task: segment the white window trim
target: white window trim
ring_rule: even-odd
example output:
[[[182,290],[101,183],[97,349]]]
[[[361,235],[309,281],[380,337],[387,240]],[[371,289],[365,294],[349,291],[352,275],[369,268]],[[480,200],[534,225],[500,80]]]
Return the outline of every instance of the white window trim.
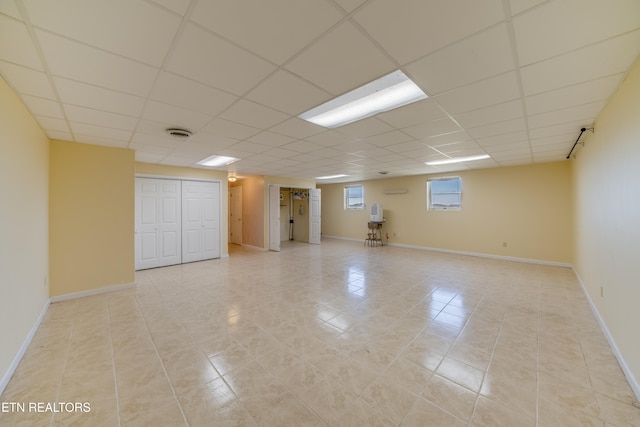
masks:
[[[366,207],[364,189],[364,185],[362,184],[356,184],[354,185],[348,185],[344,187],[343,198],[343,202],[344,210],[364,210]],[[354,187],[360,187],[362,191],[362,206],[360,207],[349,207],[347,204],[347,196],[348,188],[352,188]]]
[[[426,194],[426,207],[428,211],[461,211],[462,209],[463,198],[462,183],[462,178],[459,176],[450,176],[446,177],[442,177],[427,179]],[[433,181],[451,180],[454,179],[460,179],[460,205],[452,207],[446,207],[432,206],[431,197],[431,187],[430,183]]]

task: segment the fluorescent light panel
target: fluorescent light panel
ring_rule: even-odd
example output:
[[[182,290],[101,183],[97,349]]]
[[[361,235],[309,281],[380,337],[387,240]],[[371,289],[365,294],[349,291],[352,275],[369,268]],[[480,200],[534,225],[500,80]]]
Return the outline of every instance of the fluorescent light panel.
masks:
[[[348,175],[342,174],[335,174],[337,175],[324,176],[320,177],[317,177],[315,178],[321,180],[338,178],[349,176]]]
[[[478,160],[487,159],[491,157],[487,154],[482,155],[468,156],[464,157],[452,158],[440,160],[428,162],[425,162],[426,165],[433,166],[449,164],[465,162]]]
[[[329,128],[334,128],[344,125],[396,108],[427,98],[426,94],[411,80],[402,72],[402,71],[398,70],[327,102],[308,111],[298,116],[300,118],[318,125]]]
[[[216,167],[225,166],[240,160],[240,159],[232,157],[224,156],[213,155],[202,160],[196,163],[200,165]]]

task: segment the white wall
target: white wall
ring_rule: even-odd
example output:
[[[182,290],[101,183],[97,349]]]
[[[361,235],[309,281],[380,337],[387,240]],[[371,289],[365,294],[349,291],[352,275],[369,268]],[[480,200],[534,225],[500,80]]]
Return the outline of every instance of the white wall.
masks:
[[[573,162],[575,243],[574,252],[574,267],[606,326],[628,369],[636,394],[640,395],[638,384],[640,380],[640,62],[637,62],[617,92],[602,111],[595,123],[595,133],[587,132],[584,147],[577,146],[576,157]]]
[[[48,281],[49,260],[48,233],[49,140],[36,123],[23,103],[0,77],[0,154],[0,393],[8,381],[8,374],[13,362],[47,302],[49,294]]]

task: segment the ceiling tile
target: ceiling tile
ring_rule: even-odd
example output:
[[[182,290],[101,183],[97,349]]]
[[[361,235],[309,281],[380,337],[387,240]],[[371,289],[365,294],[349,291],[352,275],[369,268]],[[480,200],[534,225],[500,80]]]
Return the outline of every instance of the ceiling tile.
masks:
[[[387,132],[393,130],[389,125],[379,120],[375,117],[371,117],[366,119],[351,123],[336,129],[339,132],[354,138],[365,138]]]
[[[295,140],[295,138],[267,131],[265,131],[248,138],[248,142],[249,141],[261,144],[268,146],[273,147],[281,146],[289,143]]]
[[[349,22],[344,22],[318,41],[311,45],[286,65],[287,69],[335,95],[342,94],[376,79],[393,71],[396,67],[371,41],[364,36]]]
[[[422,140],[423,143],[432,146],[438,146],[451,143],[455,143],[460,142],[472,140],[471,136],[467,133],[463,131],[459,131],[446,134],[433,136]]]
[[[519,97],[520,92],[515,72],[510,72],[459,88],[440,95],[434,98],[451,114],[455,114],[469,111],[513,100]]]
[[[42,72],[16,65],[6,62],[0,61],[0,74],[21,94],[31,95],[52,100],[56,98],[46,74]]]
[[[322,147],[304,140],[300,140],[284,145],[280,148],[287,150],[294,151],[301,153],[309,153],[321,149]]]
[[[189,23],[178,41],[166,67],[167,70],[237,95],[245,93],[274,70],[275,66],[262,59],[195,25]]]
[[[527,65],[592,44],[640,28],[640,3],[636,0],[566,0],[547,2],[512,19],[520,65]],[[598,18],[587,23],[581,18],[580,11],[585,9]]]
[[[471,128],[503,121],[522,117],[524,116],[523,112],[522,103],[520,100],[516,100],[464,113],[455,114],[454,119],[464,128]]]
[[[541,62],[530,65],[522,68],[521,73],[525,95],[532,95],[547,91],[554,90],[566,86],[625,72],[636,58],[640,50],[640,30],[624,35]]]
[[[400,64],[405,64],[437,49],[441,48],[501,21],[505,18],[501,0],[486,0],[481,2],[474,0],[461,0],[454,2],[447,0],[405,0],[400,7],[396,2],[386,1],[370,2],[355,15],[355,20],[385,48]]]
[[[38,70],[43,70],[40,59],[24,23],[0,14],[0,56],[4,61]]]
[[[402,129],[402,131],[412,136],[417,139],[424,139],[435,136],[457,132],[461,130],[459,126],[452,120],[448,118],[441,119]]]
[[[514,143],[525,142],[527,141],[527,134],[525,131],[510,133],[481,138],[477,138],[476,141],[479,145],[485,148],[489,148],[496,145],[506,145]]]
[[[276,63],[281,64],[341,19],[343,15],[328,2],[312,0],[282,0],[266,2],[262,0],[237,0],[235,1],[204,1],[198,2],[191,18],[194,21],[232,41]]]
[[[335,0],[335,2],[347,12],[351,12],[361,5],[367,1],[365,0]]]
[[[239,140],[245,139],[260,132],[260,129],[218,118],[212,121],[205,126],[202,131],[215,135],[232,138]]]
[[[587,82],[561,88],[553,91],[527,97],[526,99],[527,113],[532,115],[580,105],[582,104],[605,100],[610,96],[619,85],[623,75],[620,73],[600,79],[592,80]]]
[[[408,65],[406,69],[417,84],[429,94],[433,95],[509,71],[514,69],[514,61],[512,55],[511,46],[506,24],[500,24],[426,56],[419,60]]]
[[[271,128],[270,130],[277,133],[295,138],[301,139],[326,131],[326,128],[322,127],[301,119],[294,117],[283,122]]]
[[[521,131],[526,129],[525,123],[523,118],[514,119],[488,125],[467,129],[468,134],[475,138],[483,138],[483,137],[499,135]]]
[[[226,148],[233,146],[239,140],[231,138],[215,135],[201,131],[194,134],[187,140],[187,144],[191,145],[195,145],[203,147],[208,147],[209,151]]]
[[[548,0],[509,0],[511,12],[512,15],[516,15],[541,3],[542,3]]]
[[[14,18],[22,21],[22,17],[18,9],[14,0],[5,0],[0,3],[0,14],[4,14]]]
[[[604,101],[581,105],[574,107],[564,109],[530,116],[528,118],[529,126],[534,129],[541,127],[545,127],[570,122],[581,121],[592,122],[605,105]]]
[[[285,70],[280,70],[270,76],[257,87],[247,94],[246,98],[280,111],[296,116],[328,100],[332,97],[329,93],[314,86]]]
[[[269,146],[251,142],[246,141],[242,141],[237,143],[230,147],[231,149],[238,150],[253,154],[257,154],[262,153],[270,149]]]
[[[423,150],[427,147],[425,144],[418,141],[409,141],[405,142],[386,147],[390,151],[401,153],[406,153],[419,150]]]
[[[571,134],[575,134],[574,140],[576,139],[582,127],[590,127],[592,123],[590,122],[586,123],[583,121],[577,121],[571,122],[563,123],[556,125],[532,129],[531,128],[529,132],[530,138],[535,139],[551,137],[559,135]]]
[[[127,148],[128,142],[123,140],[118,140],[110,139],[104,136],[87,135],[83,134],[76,133],[76,138],[79,142],[88,144],[104,146],[118,148]]]
[[[100,48],[155,66],[160,66],[163,62],[181,22],[181,18],[166,10],[150,3],[134,0],[115,0],[105,1],[97,0],[75,1],[68,7],[62,7],[59,3],[46,0],[23,0],[33,25]]]
[[[34,116],[42,128],[46,131],[50,131],[71,132],[65,120],[57,118],[38,116]]]
[[[191,1],[189,0],[151,0],[154,2],[180,15],[184,15],[188,8]]]
[[[171,73],[163,72],[159,77],[151,94],[150,98],[161,102],[212,116],[218,115],[239,98],[236,96],[220,90]]]
[[[66,103],[125,115],[138,116],[142,111],[145,102],[144,98],[126,94],[81,83],[65,79],[53,77],[54,83],[63,103]]]
[[[78,139],[79,135],[91,136],[97,138],[103,138],[109,140],[113,140],[127,142],[130,140],[132,133],[131,131],[109,128],[82,123],[70,122],[71,129]]]
[[[58,102],[47,99],[26,95],[22,95],[22,99],[29,109],[33,115],[51,117],[55,118],[64,119],[65,117],[63,111],[62,111]]]
[[[378,114],[377,118],[397,128],[403,128],[446,117],[445,113],[433,98],[428,98],[423,100],[392,110]]]
[[[241,100],[219,116],[221,118],[261,129],[266,129],[289,118],[289,116],[280,112],[260,105],[250,101]]]
[[[455,152],[463,150],[467,150],[476,149],[480,148],[479,144],[475,141],[471,140],[472,141],[465,141],[453,143],[442,145],[436,146],[438,147],[430,146],[430,147],[435,149],[440,152],[446,154],[451,152]]]
[[[149,93],[157,74],[157,70],[153,67],[100,50],[42,31],[35,31],[44,52],[48,67],[53,75],[131,94],[146,97]]]
[[[155,101],[148,101],[146,106],[142,115],[145,119],[168,124],[169,127],[185,128],[193,132],[197,131],[213,118],[211,116],[166,104]]]
[[[328,147],[347,143],[355,138],[339,133],[333,130],[329,130],[318,134],[313,135],[304,139]]]
[[[74,141],[73,135],[68,131],[63,131],[45,130],[46,135],[52,140]]]
[[[366,138],[366,142],[373,145],[380,147],[386,147],[408,141],[412,140],[412,137],[403,132],[399,131],[392,131],[369,137]]]

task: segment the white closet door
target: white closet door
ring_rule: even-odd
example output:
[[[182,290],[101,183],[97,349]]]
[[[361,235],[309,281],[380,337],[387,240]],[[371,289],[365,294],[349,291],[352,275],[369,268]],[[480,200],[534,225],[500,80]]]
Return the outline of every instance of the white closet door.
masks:
[[[189,181],[182,181],[182,262],[191,262],[220,257],[220,183]]]
[[[276,185],[269,185],[269,250],[276,251],[280,251],[280,187]]]
[[[136,270],[176,264],[181,263],[181,211],[180,207],[181,201],[181,190],[180,181],[144,178],[136,178],[135,195],[135,266]]]

